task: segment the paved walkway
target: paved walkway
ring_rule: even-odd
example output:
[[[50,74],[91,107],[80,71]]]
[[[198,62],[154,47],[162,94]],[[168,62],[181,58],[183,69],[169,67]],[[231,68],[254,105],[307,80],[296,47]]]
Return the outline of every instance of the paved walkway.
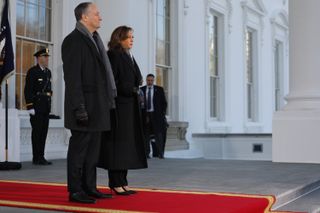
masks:
[[[275,163],[267,161],[243,161],[221,160],[189,159],[149,159],[149,169],[137,170],[130,170],[128,178],[130,185],[134,187],[172,189],[238,193],[275,195],[278,200],[276,204],[277,210],[302,211],[315,213],[320,211],[320,190],[316,190],[320,185],[320,164],[297,164]],[[66,183],[66,160],[55,160],[51,166],[35,166],[28,162],[24,162],[21,170],[15,171],[0,171],[0,179],[36,181]],[[0,207],[0,212],[13,213],[50,212],[15,208]],[[98,171],[98,185],[107,185],[107,171],[100,169]],[[297,201],[286,204],[286,203],[312,190],[313,192],[296,200]]]

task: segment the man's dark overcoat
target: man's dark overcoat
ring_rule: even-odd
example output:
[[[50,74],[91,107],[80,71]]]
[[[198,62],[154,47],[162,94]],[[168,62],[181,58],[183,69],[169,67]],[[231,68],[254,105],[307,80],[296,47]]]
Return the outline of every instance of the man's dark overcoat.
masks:
[[[64,62],[69,61],[63,64],[64,76],[66,88],[65,89],[65,127],[72,130],[85,131],[103,131],[110,130],[110,103],[108,103],[107,84],[107,75],[106,70],[97,48],[89,38],[76,29],[66,37],[63,43],[62,48],[62,58]],[[80,126],[76,124],[75,111],[81,104],[84,104],[88,114],[89,120],[89,126]],[[85,59],[80,61],[79,59]]]

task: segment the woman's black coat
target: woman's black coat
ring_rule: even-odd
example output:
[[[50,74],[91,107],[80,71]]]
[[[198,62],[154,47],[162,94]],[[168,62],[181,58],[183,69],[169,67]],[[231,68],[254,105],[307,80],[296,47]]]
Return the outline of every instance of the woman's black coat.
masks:
[[[103,133],[102,138],[99,167],[107,169],[120,170],[147,168],[147,163],[145,149],[145,143],[142,126],[141,112],[139,107],[137,90],[142,79],[139,67],[133,58],[130,57],[126,52],[114,50],[109,50],[108,54],[112,67],[117,88],[116,109],[112,111],[111,115],[112,125],[111,130]]]

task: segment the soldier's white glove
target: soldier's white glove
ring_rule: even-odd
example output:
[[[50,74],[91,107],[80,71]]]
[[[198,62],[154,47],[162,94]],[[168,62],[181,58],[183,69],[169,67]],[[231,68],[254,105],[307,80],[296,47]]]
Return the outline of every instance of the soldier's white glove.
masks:
[[[35,115],[35,110],[34,109],[30,109],[29,111],[28,109],[28,113],[31,115]]]

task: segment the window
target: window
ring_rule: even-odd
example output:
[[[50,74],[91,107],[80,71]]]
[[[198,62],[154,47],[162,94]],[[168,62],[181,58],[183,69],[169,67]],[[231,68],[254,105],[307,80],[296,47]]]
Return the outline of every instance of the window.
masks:
[[[24,88],[26,74],[29,68],[33,66],[35,61],[33,54],[41,47],[47,47],[52,50],[51,35],[51,18],[52,10],[51,8],[52,4],[51,0],[17,0],[17,9],[16,14],[17,18],[16,29],[16,93],[16,109],[25,109]]]
[[[246,56],[245,54],[246,60],[246,83],[247,105],[247,119],[250,121],[256,121],[257,119],[257,100],[256,93],[257,95],[256,87],[257,89],[256,80],[256,60],[257,52],[255,48],[255,44],[257,39],[256,36],[256,31],[252,30],[253,29],[248,28],[246,34]]]
[[[282,86],[281,81],[282,83],[282,57],[283,47],[283,43],[279,41],[276,41],[275,43],[274,62],[275,81],[274,95],[275,100],[274,103],[275,104],[274,107],[275,111],[277,111],[281,108],[282,104],[282,96],[283,92],[282,90]]]
[[[171,40],[170,39],[170,4],[169,0],[157,0],[156,11],[156,84],[162,86],[164,89],[166,97],[168,97],[170,71],[172,70],[170,58],[171,54],[170,53]]]
[[[219,17],[212,11],[210,12],[209,27],[209,61],[210,83],[210,117],[219,120],[221,117],[220,112],[221,96],[220,92],[221,78],[220,53],[219,34]]]

